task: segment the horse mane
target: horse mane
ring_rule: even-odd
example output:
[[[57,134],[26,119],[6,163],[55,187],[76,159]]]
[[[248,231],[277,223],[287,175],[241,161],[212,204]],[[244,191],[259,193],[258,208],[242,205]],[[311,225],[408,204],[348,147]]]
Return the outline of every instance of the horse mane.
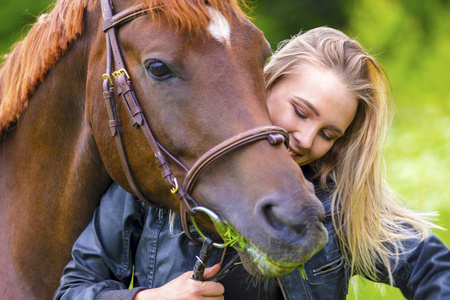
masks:
[[[233,13],[248,18],[248,16],[239,8],[242,7],[249,9],[248,3],[244,0],[186,0],[182,1],[178,0],[145,0],[148,7],[158,8],[150,11],[150,15],[154,17],[158,16],[161,11],[172,25],[173,24],[179,28],[177,29],[185,29],[189,32],[198,32],[209,25],[210,18],[206,8],[207,5],[222,13],[229,21]],[[137,3],[142,3],[142,1],[134,1]]]
[[[28,107],[28,103],[38,84],[43,81],[47,73],[83,32],[84,28],[84,15],[86,9],[91,9],[99,0],[58,0],[51,11],[47,14],[41,15],[25,37],[14,45],[10,54],[6,55],[0,70],[0,133],[5,131],[11,124],[17,121],[24,110]],[[147,0],[139,1],[135,0],[133,4],[142,3],[149,7],[158,7],[150,12],[150,16],[154,18],[161,13],[173,24],[179,29],[186,29],[195,33],[209,25],[209,15],[206,9],[206,5],[214,8],[229,19],[234,14],[245,16],[239,5],[248,8],[244,0]]]

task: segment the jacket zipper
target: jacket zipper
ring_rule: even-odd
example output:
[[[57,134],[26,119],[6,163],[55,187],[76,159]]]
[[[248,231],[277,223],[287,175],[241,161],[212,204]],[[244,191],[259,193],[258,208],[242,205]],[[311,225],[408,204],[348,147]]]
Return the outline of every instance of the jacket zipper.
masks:
[[[313,269],[312,272],[313,272],[314,276],[316,276],[328,273],[333,271],[342,266],[344,262],[343,256],[342,256],[338,258],[337,258],[325,265],[324,265],[317,269]],[[328,268],[336,263],[339,262],[337,265],[331,268]]]

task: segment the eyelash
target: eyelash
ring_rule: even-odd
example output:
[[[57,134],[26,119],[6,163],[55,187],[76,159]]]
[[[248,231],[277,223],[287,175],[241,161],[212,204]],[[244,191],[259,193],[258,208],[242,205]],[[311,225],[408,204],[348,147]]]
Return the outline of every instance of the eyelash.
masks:
[[[302,114],[298,108],[296,108],[298,107],[294,105],[294,109],[295,113],[301,118],[304,119],[308,118],[303,114]]]
[[[333,139],[326,135],[326,133],[322,131],[321,134],[325,141],[330,142],[333,140]]]

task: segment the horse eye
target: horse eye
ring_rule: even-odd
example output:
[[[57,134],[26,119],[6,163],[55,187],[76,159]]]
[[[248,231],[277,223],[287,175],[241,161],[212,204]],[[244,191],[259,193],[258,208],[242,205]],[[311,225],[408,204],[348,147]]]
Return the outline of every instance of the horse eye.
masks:
[[[145,67],[152,77],[158,80],[165,80],[173,76],[174,75],[170,69],[168,68],[166,64],[159,60],[153,59],[151,59],[145,63]]]

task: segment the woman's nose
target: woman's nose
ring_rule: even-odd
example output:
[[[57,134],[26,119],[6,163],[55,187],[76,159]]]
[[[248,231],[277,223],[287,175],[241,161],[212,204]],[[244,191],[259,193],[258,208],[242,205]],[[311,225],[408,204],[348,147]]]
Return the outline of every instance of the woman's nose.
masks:
[[[309,153],[309,152],[312,147],[313,142],[314,140],[315,134],[310,131],[297,131],[293,133],[293,137],[298,147],[306,153],[302,153],[305,154]]]

